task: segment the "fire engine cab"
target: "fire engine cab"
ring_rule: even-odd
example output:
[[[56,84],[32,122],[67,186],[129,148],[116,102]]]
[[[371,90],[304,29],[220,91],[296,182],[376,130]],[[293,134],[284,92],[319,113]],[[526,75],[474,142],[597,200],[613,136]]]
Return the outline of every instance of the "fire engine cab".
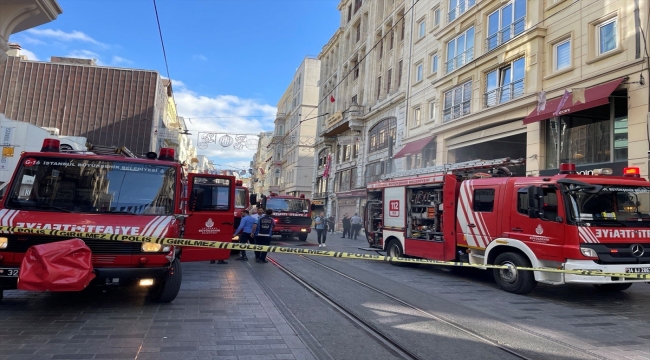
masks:
[[[640,177],[638,168],[630,167],[617,177],[613,175],[611,169],[598,169],[591,175],[576,174],[575,164],[562,164],[558,175],[546,177],[511,176],[510,166],[524,165],[524,161],[505,158],[488,161],[476,161],[391,174],[379,181],[368,185],[365,221],[367,238],[371,247],[383,249],[392,257],[413,257],[446,261],[461,261],[481,265],[493,264],[515,266],[508,269],[494,269],[493,274],[498,285],[505,291],[522,294],[532,291],[537,283],[558,284],[578,283],[591,284],[603,290],[621,291],[642,280],[602,276],[590,276],[545,272],[517,271],[515,267],[539,267],[624,273],[650,273],[650,182]]]
[[[71,239],[65,232],[81,232],[152,237],[168,237],[227,242],[231,240],[235,209],[235,178],[231,176],[186,173],[180,163],[175,160],[174,149],[162,148],[159,154],[152,152],[140,159],[127,149],[88,145],[88,152],[61,151],[59,141],[54,139],[45,139],[41,152],[23,153],[13,176],[0,203],[0,225],[47,230],[62,230],[62,236],[16,233],[0,233],[0,300],[4,289],[20,288],[21,266],[29,247]],[[158,302],[170,302],[178,295],[182,279],[181,262],[194,261],[220,260],[228,258],[229,250],[208,249],[133,242],[110,241],[83,237],[83,241],[90,250],[94,283],[101,285],[134,285],[148,286],[151,299]],[[36,290],[58,291],[56,286]],[[61,277],[70,269],[61,269]]]

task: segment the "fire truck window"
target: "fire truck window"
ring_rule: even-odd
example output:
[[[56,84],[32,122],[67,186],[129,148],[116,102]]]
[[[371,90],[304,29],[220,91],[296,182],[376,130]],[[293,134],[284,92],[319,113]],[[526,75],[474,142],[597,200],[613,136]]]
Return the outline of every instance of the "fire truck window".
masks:
[[[521,188],[518,190],[517,197],[517,210],[518,212],[527,216],[528,214],[528,203],[529,205],[528,197],[527,188]]]
[[[544,193],[542,209],[543,211],[541,218],[547,220],[554,220],[558,215],[558,200],[556,192],[554,189],[544,188],[543,191]]]
[[[246,208],[247,198],[245,189],[236,189],[235,198],[235,207],[238,208]]]
[[[480,189],[478,190],[474,190],[473,205],[473,210],[479,212],[493,212],[495,191],[494,189]]]

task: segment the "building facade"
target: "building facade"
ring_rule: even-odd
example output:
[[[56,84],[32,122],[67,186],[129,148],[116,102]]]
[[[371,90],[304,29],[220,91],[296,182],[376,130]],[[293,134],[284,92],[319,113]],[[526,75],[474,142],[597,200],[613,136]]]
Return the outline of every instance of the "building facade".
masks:
[[[271,174],[272,180],[270,187],[271,192],[296,196],[305,195],[306,198],[311,198],[313,173],[314,147],[317,123],[314,118],[318,116],[318,108],[319,90],[318,85],[320,74],[320,60],[306,57],[295,72],[293,79],[278,103],[275,123],[274,136],[270,145],[273,149]]]
[[[86,137],[90,143],[111,146],[125,146],[138,156],[151,151],[157,151],[164,146],[164,141],[157,136],[156,131],[173,130],[165,128],[166,117],[174,119],[176,115],[170,115],[171,86],[165,87],[159,74],[155,71],[96,66],[93,60],[52,57],[50,62],[24,60],[19,56],[13,56],[0,64],[0,112],[11,118],[38,126],[59,129],[61,135]]]
[[[263,132],[258,135],[258,141],[257,150],[251,162],[252,175],[249,180],[249,187],[252,193],[260,195],[268,195],[270,192],[270,187],[274,179],[273,175],[271,172],[274,166],[272,162],[273,154],[274,149],[270,146],[274,136],[274,132]]]
[[[392,150],[401,144],[405,128],[409,70],[408,65],[411,52],[410,2],[402,0],[386,1],[373,1],[347,0],[340,2],[338,8],[341,15],[341,26],[323,48],[319,56],[322,64],[321,71],[320,95],[319,120],[315,164],[314,199],[322,204],[322,209],[337,219],[337,228],[341,226],[340,220],[344,214],[362,213],[365,205],[365,185],[393,169]]]

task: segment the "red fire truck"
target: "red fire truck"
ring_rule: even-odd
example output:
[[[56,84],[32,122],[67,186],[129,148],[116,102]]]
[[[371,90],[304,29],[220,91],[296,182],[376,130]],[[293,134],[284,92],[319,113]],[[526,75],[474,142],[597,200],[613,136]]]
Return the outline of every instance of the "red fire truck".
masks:
[[[182,237],[201,240],[230,241],[234,222],[235,198],[235,177],[204,174],[185,174],[181,165],[174,160],[174,149],[162,148],[159,154],[151,152],[144,158],[138,158],[127,149],[89,146],[89,151],[84,153],[60,152],[58,140],[46,139],[41,152],[22,154],[14,174],[0,203],[0,225],[49,230],[58,230],[160,237]],[[181,262],[227,259],[230,251],[161,245],[150,243],[118,242],[93,239],[82,239],[91,251],[96,285],[137,285],[148,286],[151,299],[158,302],[170,302],[177,296],[182,280]],[[12,233],[0,235],[0,299],[3,290],[16,288],[20,267],[26,252],[31,246],[66,240],[60,237]]]
[[[478,161],[399,173],[368,185],[365,226],[370,247],[383,249],[391,256],[467,262],[480,265],[492,264],[627,273],[650,273],[650,182],[639,177],[639,168],[626,168],[621,176],[613,176],[611,169],[594,170],[594,175],[576,174],[575,164],[562,164],[558,175],[545,177],[512,176],[508,166],[523,164],[523,160],[504,159]],[[629,288],[635,282],[647,281],[615,277],[522,271],[511,269],[493,269],[496,282],[504,290],[514,293],[526,293],[534,289],[537,283],[558,284],[574,283],[591,284],[603,290],[620,291]]]
[[[305,198],[304,194],[299,197],[284,195],[279,195],[271,192],[269,197],[262,195],[261,200],[258,205],[264,208],[273,210],[273,216],[275,223],[273,234],[285,237],[296,237],[301,241],[306,241],[309,233],[311,232],[311,208],[310,201]]]

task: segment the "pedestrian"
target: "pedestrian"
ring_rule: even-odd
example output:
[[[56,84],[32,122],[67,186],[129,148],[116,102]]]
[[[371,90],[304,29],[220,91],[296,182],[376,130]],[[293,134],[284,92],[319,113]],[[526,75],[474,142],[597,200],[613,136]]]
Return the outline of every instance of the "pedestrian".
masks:
[[[345,213],[343,219],[342,218],[343,233],[342,238],[346,238],[346,233],[349,239],[350,237],[351,239],[351,221],[347,213]]]
[[[331,215],[331,216],[327,218],[328,222],[327,225],[330,233],[334,233],[335,231],[335,217]]]
[[[241,234],[239,237],[239,243],[244,244],[248,243],[251,239],[252,229],[256,221],[253,217],[249,215],[249,210],[242,210],[242,218],[239,226],[233,235],[234,238],[237,234]],[[245,250],[240,250],[240,256],[236,260],[248,261],[247,256]]]
[[[327,220],[325,217],[324,212],[321,211],[320,215],[316,217],[315,222],[315,227],[317,234],[317,238],[319,246],[320,247],[325,247],[325,245],[327,234]]]
[[[362,226],[362,221],[361,217],[358,216],[358,212],[353,215],[350,220],[351,223],[352,237],[356,240],[360,230]]]
[[[256,212],[256,213],[250,216],[256,221],[265,214],[265,209],[261,207],[257,207]]]
[[[256,224],[253,225],[253,231],[255,235],[255,243],[258,245],[262,245],[266,246],[270,245],[271,237],[272,239],[273,229],[275,222],[271,216],[273,212],[270,208],[265,211],[265,214],[258,219]],[[255,251],[256,261],[257,262],[267,263],[266,257],[267,255],[267,251]]]

